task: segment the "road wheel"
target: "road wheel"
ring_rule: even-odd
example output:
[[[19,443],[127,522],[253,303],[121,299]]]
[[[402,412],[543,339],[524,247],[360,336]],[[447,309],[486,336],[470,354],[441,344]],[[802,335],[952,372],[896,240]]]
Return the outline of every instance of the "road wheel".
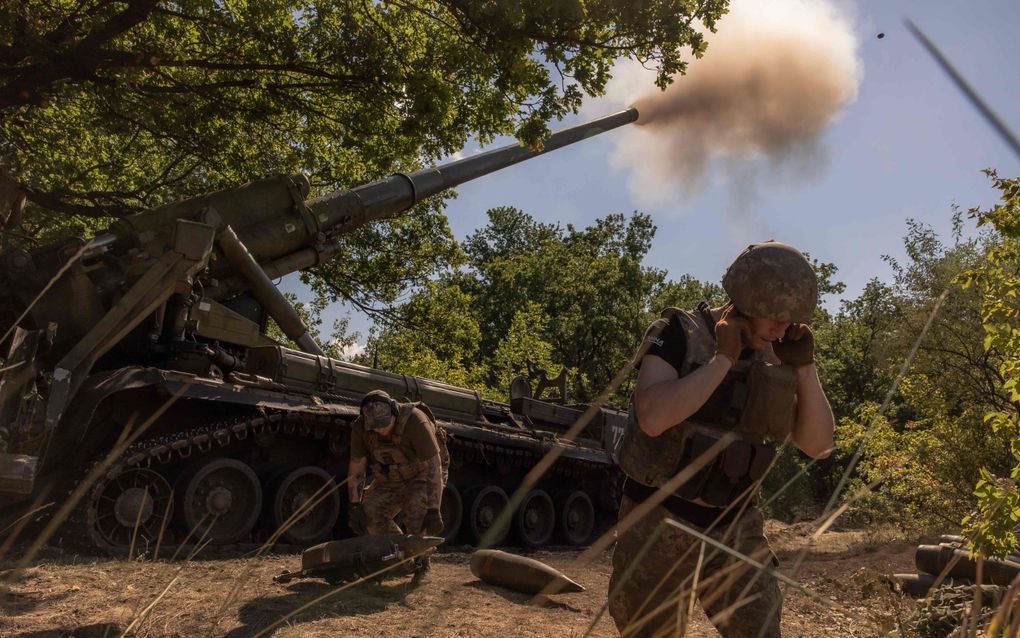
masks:
[[[510,502],[503,488],[493,485],[473,488],[465,494],[465,501],[470,503],[467,513],[466,529],[473,544],[477,545],[494,546],[499,545],[505,539],[509,529],[509,521],[497,528],[496,524],[500,515]]]
[[[560,532],[567,543],[572,545],[579,546],[587,544],[593,531],[595,522],[595,512],[591,498],[583,491],[577,490],[562,495],[557,499],[558,525]]]
[[[441,507],[441,515],[445,526],[440,534],[448,543],[452,543],[457,535],[463,519],[463,503],[460,492],[454,484],[448,483],[444,488],[442,496]]]
[[[553,501],[546,491],[539,489],[533,489],[526,494],[514,516],[514,525],[519,538],[527,547],[538,547],[547,543],[555,530],[555,509]]]
[[[93,507],[90,512],[92,534],[98,535],[101,542],[109,547],[119,549],[142,548],[155,545],[162,534],[167,543],[167,521],[172,512],[172,488],[162,475],[148,468],[133,468],[125,471],[104,485],[99,493],[94,496]]]
[[[321,468],[313,466],[305,466],[291,470],[272,482],[269,493],[271,501],[270,522],[273,535],[286,526],[280,537],[281,541],[298,545],[310,546],[329,539],[340,511],[340,499],[337,488],[330,474]]]
[[[201,543],[207,540],[213,544],[226,544],[239,541],[248,536],[258,519],[262,504],[262,488],[257,476],[247,464],[235,459],[217,458],[202,460],[186,469],[177,481],[177,504],[188,535],[188,543]]]

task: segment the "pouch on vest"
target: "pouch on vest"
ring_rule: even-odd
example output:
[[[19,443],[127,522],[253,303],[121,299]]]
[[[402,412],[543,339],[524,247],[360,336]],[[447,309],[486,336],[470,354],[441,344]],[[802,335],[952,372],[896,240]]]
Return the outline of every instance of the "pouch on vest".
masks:
[[[371,451],[371,455],[376,464],[380,465],[389,466],[403,465],[411,463],[411,461],[400,448],[393,444],[383,444],[377,443],[375,448]]]
[[[644,432],[637,421],[636,410],[632,402],[628,415],[627,425],[615,451],[620,469],[629,477],[646,486],[659,487],[668,481],[676,474],[678,461],[682,456],[685,445],[685,434],[683,426],[676,426],[667,430],[657,437],[652,437]]]
[[[678,463],[673,472],[675,474],[681,471],[710,449],[719,439],[699,431],[693,431],[686,438],[683,452]],[[687,481],[676,490],[676,495],[689,500],[693,500],[699,497],[711,475],[717,459],[711,459],[702,467]]]
[[[398,423],[397,428],[391,437],[382,437],[372,430],[366,431],[365,436],[370,455],[373,461],[372,466],[373,476],[386,480],[407,480],[413,477],[419,471],[417,466],[405,452],[401,446],[402,423]]]
[[[734,364],[706,401],[689,419],[721,427],[737,428],[741,422],[741,418],[748,396],[749,371],[753,367],[754,362],[742,360]]]
[[[740,431],[751,433],[758,439],[770,438],[780,442],[785,441],[791,433],[793,424],[797,381],[795,372],[791,367],[771,365],[763,361],[757,361],[752,364],[748,376],[748,393],[739,426]]]
[[[424,464],[420,462],[409,462],[411,463],[393,464],[381,464],[377,463],[372,466],[374,475],[386,480],[395,481],[395,480],[406,481],[413,479],[422,471]]]
[[[736,441],[728,446],[719,457],[712,472],[699,497],[711,506],[724,507],[730,504],[741,492],[749,487],[751,482],[748,473],[755,452],[753,444],[742,441]]]
[[[688,500],[701,500],[712,506],[725,507],[749,490],[753,484],[764,476],[776,455],[776,448],[771,443],[754,443],[746,441],[735,441],[725,448],[722,452],[694,474],[689,481],[676,490],[675,495]],[[719,436],[709,432],[691,429],[685,441],[685,447],[675,472],[680,472],[718,442]]]
[[[755,453],[748,472],[751,479],[757,481],[763,478],[771,466],[777,454],[775,446],[767,443],[755,445]]]

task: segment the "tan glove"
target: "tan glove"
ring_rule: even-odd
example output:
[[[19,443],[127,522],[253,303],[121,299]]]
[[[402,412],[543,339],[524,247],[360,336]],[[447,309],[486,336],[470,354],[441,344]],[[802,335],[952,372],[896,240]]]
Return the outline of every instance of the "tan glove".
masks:
[[[808,324],[792,323],[787,329],[782,339],[772,344],[774,352],[784,365],[789,365],[795,367],[800,367],[808,365],[814,362],[814,338]]]
[[[723,313],[715,327],[716,343],[716,354],[728,357],[733,364],[737,362],[743,349],[750,339],[751,333],[751,322],[746,318],[738,315],[734,307],[729,306]]]

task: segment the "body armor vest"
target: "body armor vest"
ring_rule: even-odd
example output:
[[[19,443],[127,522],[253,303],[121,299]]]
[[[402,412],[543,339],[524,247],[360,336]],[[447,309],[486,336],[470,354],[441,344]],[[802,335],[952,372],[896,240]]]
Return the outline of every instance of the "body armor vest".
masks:
[[[794,417],[796,378],[793,368],[780,365],[770,347],[756,352],[752,359],[738,361],[702,407],[686,421],[668,429],[657,437],[648,436],[639,426],[632,398],[626,430],[617,448],[619,466],[629,478],[647,486],[656,487],[663,485],[728,431],[734,431],[742,438],[728,447],[714,464],[710,463],[677,492],[679,496],[689,499],[700,498],[713,505],[728,504],[729,494],[704,494],[711,473],[719,472],[730,478],[731,487],[750,483],[764,474],[775,455],[774,448],[763,443],[767,437],[782,442],[789,436]],[[710,361],[716,352],[714,325],[708,312],[691,312],[670,308],[663,311],[662,317],[668,320],[675,316],[682,323],[686,336],[686,352],[679,373],[680,378]]]
[[[380,435],[376,430],[366,429],[363,432],[365,443],[373,462],[372,467],[374,476],[386,480],[409,480],[417,476],[424,468],[424,460],[416,460],[413,446],[403,438],[408,422],[416,406],[413,404],[399,404],[393,431],[386,437]]]

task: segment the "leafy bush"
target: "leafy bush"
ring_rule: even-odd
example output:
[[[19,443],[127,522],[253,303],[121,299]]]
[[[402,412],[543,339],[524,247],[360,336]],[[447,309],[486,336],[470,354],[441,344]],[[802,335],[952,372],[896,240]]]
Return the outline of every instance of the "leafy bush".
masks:
[[[804,456],[788,445],[780,454],[773,468],[765,478],[762,485],[761,504],[762,511],[766,516],[790,523],[816,517],[823,504],[814,497],[809,475],[806,470],[807,463]]]

